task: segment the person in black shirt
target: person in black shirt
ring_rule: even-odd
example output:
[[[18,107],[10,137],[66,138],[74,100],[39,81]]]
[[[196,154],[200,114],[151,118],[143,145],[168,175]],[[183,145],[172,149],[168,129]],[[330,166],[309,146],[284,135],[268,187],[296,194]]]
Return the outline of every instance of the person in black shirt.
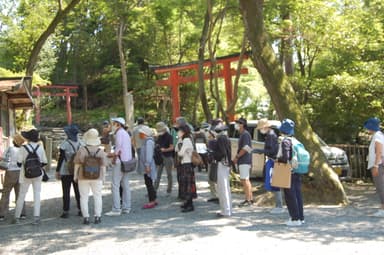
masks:
[[[173,182],[172,181],[172,171],[174,163],[173,156],[174,156],[174,152],[173,137],[169,132],[168,128],[164,122],[159,122],[156,124],[156,128],[158,135],[156,142],[156,146],[159,146],[162,153],[162,164],[157,165],[157,178],[154,184],[154,189],[158,190],[161,179],[162,172],[165,167],[167,174],[168,185],[167,188],[167,194],[169,195],[172,191]]]

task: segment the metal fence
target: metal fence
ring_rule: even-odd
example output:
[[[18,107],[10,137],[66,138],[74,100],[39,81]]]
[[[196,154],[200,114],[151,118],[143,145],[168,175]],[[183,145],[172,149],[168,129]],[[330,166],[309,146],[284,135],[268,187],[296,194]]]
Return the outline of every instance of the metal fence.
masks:
[[[352,178],[361,179],[366,179],[371,178],[370,170],[369,172],[367,169],[367,164],[368,146],[364,145],[341,144],[332,144],[334,145],[329,145],[332,146],[337,147],[344,150],[347,154],[349,161],[350,166],[351,168],[351,172]]]

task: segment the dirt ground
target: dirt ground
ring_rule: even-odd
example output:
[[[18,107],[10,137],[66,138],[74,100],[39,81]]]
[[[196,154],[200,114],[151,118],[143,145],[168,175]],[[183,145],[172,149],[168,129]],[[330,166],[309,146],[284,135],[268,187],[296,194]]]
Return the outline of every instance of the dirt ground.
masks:
[[[143,254],[206,254],[210,253],[221,254],[322,254],[384,254],[382,244],[384,240],[383,219],[370,216],[378,209],[378,200],[373,186],[369,183],[347,184],[346,189],[351,203],[346,207],[334,206],[305,205],[306,224],[295,228],[286,227],[284,223],[288,218],[288,213],[273,216],[268,212],[272,207],[260,206],[241,208],[236,206],[244,197],[240,194],[233,194],[234,214],[231,218],[218,219],[215,215],[219,205],[205,202],[209,197],[206,172],[197,174],[198,197],[195,202],[195,211],[187,214],[180,213],[179,203],[176,198],[177,194],[176,184],[171,196],[166,196],[166,176],[163,175],[163,181],[158,194],[159,206],[151,210],[142,210],[141,206],[146,202],[146,193],[143,178],[135,173],[131,177],[132,202],[133,210],[132,214],[115,217],[103,216],[101,225],[82,225],[73,205],[70,219],[61,219],[61,183],[52,178],[49,182],[43,184],[41,213],[42,223],[38,226],[31,225],[32,203],[32,189],[27,196],[27,212],[29,217],[18,225],[10,225],[14,204],[5,222],[0,222],[0,254]],[[103,191],[103,211],[108,212],[111,207],[110,178],[109,173]],[[92,198],[90,207],[92,211]]]

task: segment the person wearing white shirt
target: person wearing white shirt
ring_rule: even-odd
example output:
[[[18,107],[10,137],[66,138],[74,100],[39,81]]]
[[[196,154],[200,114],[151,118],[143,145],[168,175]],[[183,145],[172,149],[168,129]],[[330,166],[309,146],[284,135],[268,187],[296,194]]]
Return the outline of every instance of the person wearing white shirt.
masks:
[[[380,120],[374,117],[368,119],[364,124],[364,128],[368,130],[368,131],[372,136],[370,144],[368,150],[368,164],[367,169],[371,171],[376,190],[381,202],[381,208],[372,216],[380,217],[384,217],[384,161],[383,163],[384,155],[384,134],[380,130]]]

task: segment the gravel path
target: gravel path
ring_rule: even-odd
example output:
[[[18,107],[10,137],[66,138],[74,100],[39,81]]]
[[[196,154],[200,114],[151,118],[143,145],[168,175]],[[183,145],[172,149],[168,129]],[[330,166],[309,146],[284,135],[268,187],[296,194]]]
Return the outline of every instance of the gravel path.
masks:
[[[289,217],[287,213],[280,215],[272,215],[268,213],[271,208],[261,207],[235,208],[233,217],[221,219],[214,217],[219,205],[205,202],[209,195],[205,173],[197,173],[198,198],[195,202],[196,211],[186,214],[180,213],[179,203],[176,199],[176,186],[171,196],[167,197],[165,190],[166,176],[163,176],[163,182],[158,195],[159,206],[151,210],[142,210],[141,206],[146,202],[145,187],[141,176],[132,173],[131,187],[133,200],[133,210],[132,214],[115,217],[103,216],[101,225],[81,225],[81,218],[75,215],[77,211],[73,208],[70,219],[62,219],[58,217],[61,213],[61,184],[53,178],[42,186],[42,223],[38,226],[30,225],[31,219],[24,220],[20,225],[10,225],[11,213],[6,221],[0,223],[0,254],[111,254],[176,254],[292,254],[298,255],[325,254],[384,254],[384,250],[381,242],[384,241],[383,219],[371,217],[377,208],[374,188],[370,185],[352,185],[349,189],[351,203],[348,207],[306,205],[305,210],[306,224],[296,228],[285,227],[284,222]],[[109,211],[111,207],[110,175],[104,187],[103,212]],[[233,194],[234,205],[240,202],[243,197],[239,194]],[[32,190],[27,195],[27,201],[32,201]],[[28,202],[28,216],[32,213],[31,203]]]

